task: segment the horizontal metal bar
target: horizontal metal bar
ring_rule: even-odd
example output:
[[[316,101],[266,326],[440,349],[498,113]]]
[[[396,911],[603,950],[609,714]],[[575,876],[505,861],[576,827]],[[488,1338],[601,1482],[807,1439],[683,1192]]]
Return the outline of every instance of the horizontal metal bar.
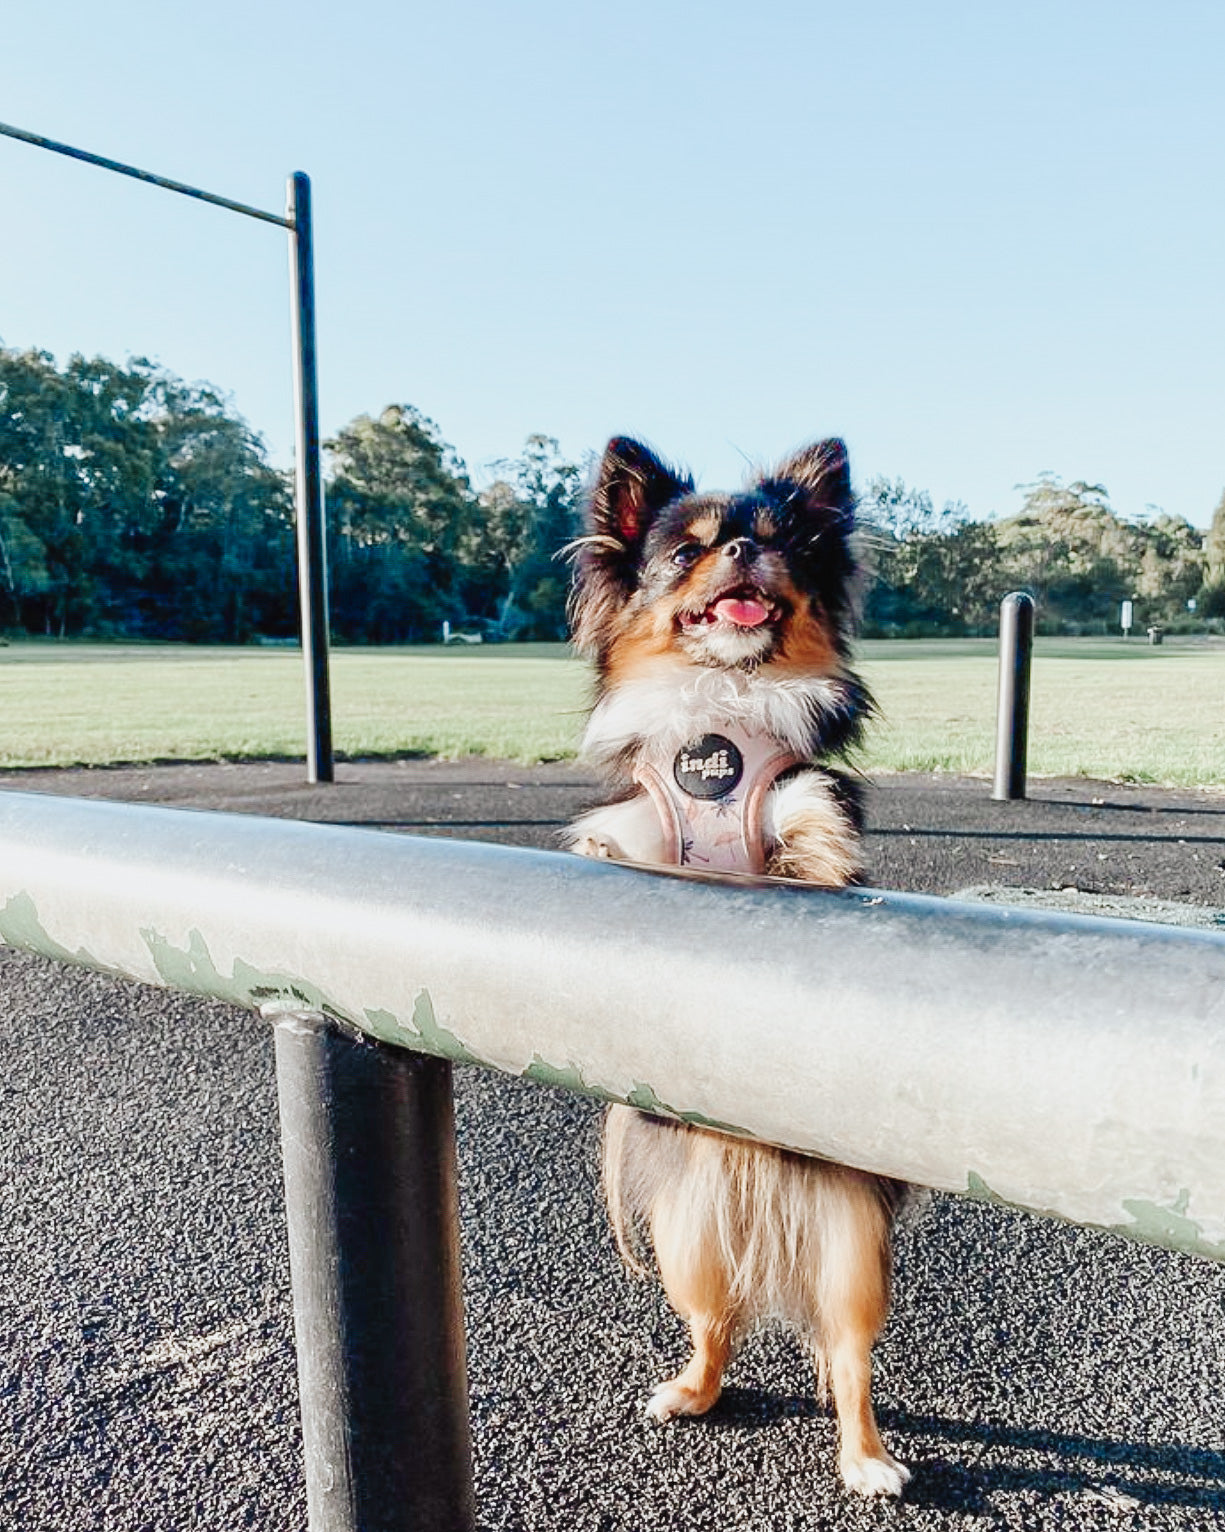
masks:
[[[288,217],[276,214],[208,192],[185,183],[159,176],[143,170],[10,125],[0,123],[0,134],[90,164],[263,221],[275,224],[283,228],[292,229],[294,224]]]
[[[331,1013],[386,1041],[664,1112],[932,1186],[999,1200],[1225,1259],[1225,936],[1136,923],[1015,911],[891,893],[705,883],[567,856],[295,823],[19,794],[0,794],[0,940],[57,958],[246,1005]]]

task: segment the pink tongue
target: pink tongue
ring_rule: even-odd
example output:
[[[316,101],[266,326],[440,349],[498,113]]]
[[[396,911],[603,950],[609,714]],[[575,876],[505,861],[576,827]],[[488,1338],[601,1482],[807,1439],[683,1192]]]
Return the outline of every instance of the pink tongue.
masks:
[[[715,616],[743,627],[754,627],[765,622],[769,616],[769,608],[757,600],[729,597],[719,600],[714,606]]]

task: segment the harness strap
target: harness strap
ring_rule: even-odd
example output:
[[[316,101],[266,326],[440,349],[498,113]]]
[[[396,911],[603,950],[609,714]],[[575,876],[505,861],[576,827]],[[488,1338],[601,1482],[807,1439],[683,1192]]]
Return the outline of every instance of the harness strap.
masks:
[[[762,827],[765,794],[783,772],[805,761],[770,735],[752,734],[729,725],[723,733],[707,734],[681,748],[672,759],[641,760],[633,776],[652,798],[664,831],[667,863],[715,871],[760,874],[765,870],[766,853]]]

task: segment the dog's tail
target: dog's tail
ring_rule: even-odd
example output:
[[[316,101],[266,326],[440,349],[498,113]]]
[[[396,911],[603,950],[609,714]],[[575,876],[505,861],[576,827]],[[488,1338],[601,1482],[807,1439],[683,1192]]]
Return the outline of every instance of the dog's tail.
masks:
[[[669,1245],[717,1255],[736,1305],[746,1313],[790,1315],[813,1306],[796,1298],[826,1271],[837,1270],[838,1252],[887,1251],[891,1226],[910,1189],[892,1180],[615,1105],[607,1113],[603,1145],[603,1183],[610,1219],[620,1255],[631,1272],[647,1275],[646,1231],[654,1241],[662,1230]]]
[[[634,1192],[635,1177],[631,1174],[629,1159],[638,1114],[626,1107],[612,1106],[606,1115],[602,1146],[602,1170],[604,1194],[617,1248],[626,1267],[639,1276],[648,1276],[639,1230],[640,1220],[645,1211]]]

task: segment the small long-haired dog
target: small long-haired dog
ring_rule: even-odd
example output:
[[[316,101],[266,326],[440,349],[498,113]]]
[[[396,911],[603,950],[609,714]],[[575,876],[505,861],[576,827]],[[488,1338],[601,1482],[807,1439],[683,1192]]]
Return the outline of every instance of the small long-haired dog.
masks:
[[[848,657],[857,564],[852,543],[854,505],[844,444],[828,439],[801,451],[738,494],[702,494],[636,440],[611,440],[589,494],[589,533],[575,545],[575,641],[594,657],[597,681],[584,752],[610,777],[615,798],[574,823],[569,844],[582,854],[646,863],[788,876],[829,888],[848,884],[860,870],[858,802],[850,782],[817,763],[853,743],[871,703]],[[707,1412],[719,1397],[723,1370],[739,1337],[758,1320],[778,1318],[796,1327],[814,1347],[821,1389],[832,1386],[840,1437],[839,1465],[845,1485],[864,1494],[898,1495],[910,1474],[882,1444],[871,1404],[871,1351],[889,1309],[891,1224],[903,1187],[858,1171],[614,1105],[607,1116],[603,1149],[605,1188],[617,1242],[628,1265],[642,1272],[634,1233],[646,1224],[668,1299],[692,1332],[693,1356],[683,1371],[655,1388],[647,1412],[658,1420]]]

